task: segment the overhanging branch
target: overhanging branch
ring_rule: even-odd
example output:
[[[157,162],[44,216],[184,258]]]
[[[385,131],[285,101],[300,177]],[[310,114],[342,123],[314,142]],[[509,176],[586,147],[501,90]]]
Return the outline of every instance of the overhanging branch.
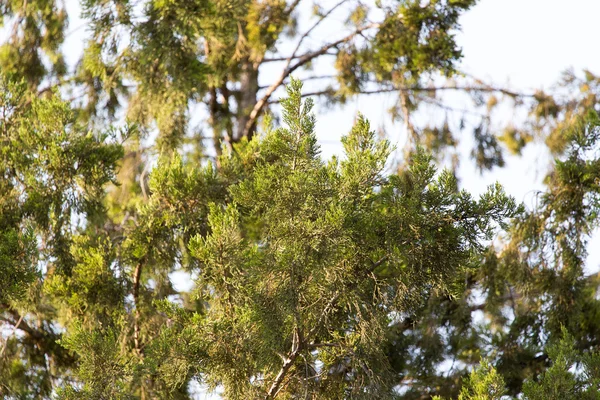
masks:
[[[485,92],[490,93],[495,92],[516,98],[527,98],[535,96],[529,93],[521,93],[502,88],[490,86],[470,86],[450,85],[448,86],[431,86],[397,87],[395,88],[385,87],[369,90],[362,90],[355,93],[355,95],[367,95],[402,92],[425,92],[448,91],[481,92]],[[326,89],[303,93],[301,97],[324,96],[332,96],[336,94],[337,90],[333,88],[326,88]],[[270,100],[268,104],[276,104],[280,102],[278,98],[277,100]]]

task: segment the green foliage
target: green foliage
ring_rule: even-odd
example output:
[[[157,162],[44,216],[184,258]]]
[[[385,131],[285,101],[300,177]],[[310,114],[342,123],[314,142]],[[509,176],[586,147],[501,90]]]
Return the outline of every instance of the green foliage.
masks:
[[[484,360],[478,368],[472,371],[468,379],[464,384],[458,399],[461,400],[500,400],[506,392],[502,378],[497,372],[489,363],[490,362]]]
[[[506,393],[503,380],[494,367],[486,360],[482,360],[479,366],[472,371],[468,377],[464,380],[462,388],[458,396],[458,400],[501,400]],[[443,400],[438,396],[434,396],[432,400]]]
[[[64,37],[67,24],[67,14],[65,9],[52,0],[32,0],[26,1],[11,0],[2,2],[0,9],[2,16],[2,22],[12,19],[13,28],[7,35],[7,41],[0,46],[0,68],[4,75],[25,79],[30,86],[35,87],[47,77],[62,77],[66,72],[66,64],[60,49]]]
[[[379,141],[362,115],[343,141],[346,156],[326,163],[320,159],[311,100],[302,101],[300,81],[293,81],[283,102],[285,127],[270,129],[220,157],[219,168],[189,164],[181,157],[162,158],[150,176],[146,201],[138,203],[135,220],[124,217],[117,223],[105,222],[104,228],[90,220],[69,238],[70,269],[43,276],[46,307],[53,307],[47,316],[67,330],[63,339],[50,339],[66,355],[59,373],[78,384],[64,385],[57,394],[61,398],[188,398],[188,383],[196,379],[211,388],[222,388],[225,398],[289,397],[301,392],[317,398],[393,398],[396,381],[388,351],[391,345],[390,326],[409,316],[414,317],[430,299],[459,290],[461,274],[472,269],[473,262],[498,224],[502,226],[518,211],[514,202],[495,186],[478,200],[458,189],[455,177],[447,171],[438,174],[430,156],[418,150],[402,173],[388,175],[383,172],[391,149],[387,141]],[[170,280],[171,274],[184,268],[196,276],[192,295],[176,291]],[[18,352],[10,352],[18,360]]]
[[[13,228],[4,227],[0,232],[0,284],[2,288],[0,295],[0,302],[4,303],[21,299],[26,296],[28,286],[32,284],[38,276],[35,266],[35,259],[37,255],[35,237],[31,229],[27,229],[22,233],[17,231]]]
[[[52,374],[63,374],[73,360],[57,343],[58,334],[53,327],[43,328],[54,323],[54,311],[41,291],[41,282],[46,278],[69,279],[73,269],[79,266],[77,254],[70,251],[73,243],[72,229],[80,217],[91,219],[102,213],[103,186],[114,181],[116,161],[123,155],[120,146],[111,142],[103,135],[94,135],[81,130],[74,122],[70,108],[55,95],[44,99],[29,99],[25,85],[2,76],[0,83],[0,111],[3,117],[0,123],[0,156],[3,167],[0,180],[0,253],[2,290],[0,296],[3,312],[2,319],[27,333],[25,339],[7,337],[0,360],[3,384],[0,388],[2,396],[18,396],[22,398],[37,398],[50,396],[52,388]],[[33,311],[38,316],[33,320],[23,314]],[[52,354],[53,364],[49,369],[46,354]],[[87,272],[81,270],[82,279],[88,279]],[[96,289],[94,284],[87,284],[90,291]],[[94,264],[84,256],[85,262]]]
[[[476,164],[480,171],[492,169],[495,166],[504,166],[504,160],[502,152],[497,139],[489,130],[489,126],[485,123],[482,123],[474,129],[474,137],[476,144],[471,153],[471,157],[475,160]]]
[[[598,225],[598,119],[596,112],[590,112],[566,136],[568,143],[564,157],[556,161],[554,172],[548,177],[548,192],[538,195],[539,208],[524,213],[516,222],[510,231],[509,243],[500,254],[490,253],[485,259],[480,281],[486,297],[484,306],[491,323],[485,330],[491,338],[494,350],[498,354],[497,371],[504,376],[509,394],[516,395],[522,391],[531,398],[585,398],[581,387],[592,384],[591,375],[572,373],[571,368],[579,359],[574,355],[584,349],[593,353],[597,351],[593,338],[598,322],[598,301],[596,297],[596,277],[585,275],[584,266],[589,238]],[[546,348],[547,344],[557,343],[562,336],[567,336],[566,342]],[[546,370],[548,357],[553,361],[552,367]],[[584,368],[596,368],[593,363]]]
[[[136,398],[127,392],[128,382],[131,378],[134,360],[123,356],[120,350],[124,344],[123,337],[119,337],[118,333],[114,330],[100,327],[90,331],[77,324],[70,328],[70,334],[61,340],[61,345],[79,355],[79,368],[78,377],[84,384],[81,388],[75,389],[72,385],[59,390],[57,399],[129,399]]]
[[[74,259],[74,265],[70,274],[66,275],[57,274],[47,277],[44,283],[46,290],[50,296],[58,299],[62,303],[60,309],[64,314],[60,316],[60,321],[63,326],[69,327],[72,322],[78,319],[85,322],[88,327],[110,324],[122,311],[124,297],[126,292],[125,282],[114,275],[111,265],[114,259],[114,250],[109,240],[105,238],[98,238],[96,243],[88,243],[84,237],[74,237],[70,252]]]
[[[557,88],[529,96],[460,75],[461,50],[456,40],[459,19],[476,1],[342,1],[336,5],[316,4],[314,16],[303,15],[305,1],[197,0],[174,1],[84,0],[80,3],[91,33],[78,65],[69,69],[61,56],[68,18],[62,4],[50,0],[6,1],[0,5],[6,36],[0,47],[0,229],[0,394],[3,398],[190,399],[194,381],[222,391],[225,398],[400,398],[404,400],[429,398],[496,399],[597,398],[600,315],[597,275],[586,275],[584,267],[591,236],[598,226],[600,165],[598,159],[600,79],[590,72],[567,72]],[[320,158],[312,99],[303,101],[300,82],[291,78],[291,73],[310,79],[318,94],[334,105],[362,93],[397,92],[392,116],[403,119],[409,138],[404,164],[395,172],[390,166],[391,144],[378,138],[362,114],[342,141],[344,156],[327,161]],[[544,142],[557,159],[534,209],[523,210],[495,184],[477,200],[460,188],[454,173],[434,167],[472,131],[474,142],[472,157],[481,171],[505,164],[505,150],[518,155],[531,141]],[[524,124],[504,126],[493,114],[505,101],[530,112]],[[441,94],[449,89],[471,96],[475,111],[458,115]],[[445,113],[420,126],[413,113],[431,108]],[[275,128],[266,113],[278,102],[283,107],[282,126]],[[334,77],[318,75],[321,59],[334,55]],[[338,37],[322,37],[319,27],[343,20]],[[274,100],[286,84],[287,99]],[[266,128],[256,134],[261,117]]]
[[[474,5],[476,1],[446,1],[430,1],[427,7],[423,7],[419,1],[407,1],[388,15],[377,37],[376,50],[374,56],[383,73],[390,73],[395,72],[402,77],[408,75],[410,80],[416,80],[421,73],[439,70],[445,74],[451,74],[455,71],[454,64],[462,55],[456,44],[453,35],[444,34],[456,26],[459,15]]]
[[[200,262],[201,272],[197,282],[198,294],[208,306],[207,311],[194,316],[178,313],[171,316],[183,327],[195,324],[196,343],[205,342],[204,351],[192,347],[190,355],[178,354],[176,364],[211,385],[222,384],[227,398],[248,398],[249,394],[306,392],[321,398],[338,398],[345,393],[357,397],[393,397],[390,372],[383,349],[386,327],[395,316],[412,311],[433,291],[446,291],[454,273],[464,267],[479,248],[479,240],[488,237],[493,224],[513,215],[515,204],[496,187],[476,202],[466,192],[457,192],[455,180],[446,172],[436,179],[431,159],[422,153],[417,153],[408,170],[403,175],[386,177],[382,173],[389,150],[387,142],[377,142],[366,121],[360,118],[350,134],[343,139],[346,155],[345,161],[324,164],[318,157],[309,100],[302,105],[299,82],[294,81],[288,88],[289,97],[284,103],[284,120],[289,127],[267,132],[263,140],[256,138],[259,158],[247,178],[230,187],[231,201],[226,207],[214,203],[208,212],[209,235],[194,237],[190,243],[191,254]],[[195,360],[198,351],[210,353],[206,360],[182,367],[180,358]],[[188,342],[190,333],[186,328],[180,333],[182,341]],[[285,382],[276,377],[283,370]]]

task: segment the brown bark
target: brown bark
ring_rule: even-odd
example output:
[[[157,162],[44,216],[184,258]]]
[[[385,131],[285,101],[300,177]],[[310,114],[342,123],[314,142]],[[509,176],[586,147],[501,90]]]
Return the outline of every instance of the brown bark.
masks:
[[[240,92],[238,98],[237,122],[238,121],[236,136],[232,138],[233,142],[237,142],[245,136],[251,140],[256,128],[256,118],[252,118],[252,112],[257,102],[257,95],[259,90],[258,79],[258,68],[251,61],[245,61],[242,67],[242,72],[240,78]]]
[[[134,347],[136,352],[139,353],[140,351],[140,330],[139,321],[140,317],[139,304],[139,293],[140,283],[142,268],[142,262],[139,262],[136,267],[134,272],[133,281],[133,296],[135,309],[134,316]]]

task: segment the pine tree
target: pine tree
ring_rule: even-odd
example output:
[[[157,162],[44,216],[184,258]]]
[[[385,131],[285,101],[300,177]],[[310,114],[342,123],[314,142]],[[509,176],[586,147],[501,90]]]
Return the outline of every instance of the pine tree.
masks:
[[[447,171],[437,177],[431,159],[421,152],[416,153],[409,168],[399,175],[383,175],[390,144],[378,140],[363,117],[344,141],[346,158],[325,163],[319,158],[310,100],[302,103],[299,82],[293,81],[284,104],[286,128],[268,128],[264,136],[240,143],[235,152],[223,155],[218,171],[210,163],[201,168],[185,165],[179,157],[164,161],[151,175],[149,202],[140,205],[139,221],[125,222],[119,235],[111,235],[85,207],[87,221],[78,227],[71,224],[69,235],[49,238],[58,252],[68,245],[68,250],[46,261],[48,270],[37,281],[44,296],[37,303],[40,323],[59,324],[66,331],[46,340],[61,351],[46,351],[41,374],[28,364],[20,368],[48,380],[43,382],[9,376],[6,395],[47,396],[59,386],[61,398],[109,398],[185,396],[189,379],[198,379],[213,387],[222,384],[226,398],[281,397],[302,393],[318,398],[361,397],[392,397],[394,382],[385,348],[387,327],[393,320],[406,318],[432,293],[448,293],[455,289],[451,283],[456,272],[470,267],[470,261],[481,249],[481,239],[490,239],[493,227],[514,215],[516,204],[495,186],[477,202],[456,188],[456,179]],[[61,136],[61,150],[80,158],[84,153],[68,151],[83,139],[100,154],[72,161],[61,152],[54,162],[82,163],[70,171],[64,164],[58,170],[69,184],[78,180],[68,172],[84,174],[88,164],[95,180],[70,189],[71,194],[93,189],[96,195],[110,179],[114,159],[107,159],[104,172],[96,169],[105,156],[119,157],[120,146],[99,144],[92,136]],[[178,264],[198,273],[195,291],[189,298],[175,297],[168,275]],[[7,353],[14,362],[20,362],[27,344],[15,336]],[[26,332],[34,320],[30,315],[17,326],[33,337],[39,331]],[[59,107],[45,111],[48,118],[65,109]],[[57,213],[49,215],[50,227],[57,223],[53,218]],[[65,135],[63,124],[53,127]]]
[[[65,4],[48,0],[6,1],[0,6],[7,35],[0,52],[0,155],[3,167],[0,182],[0,395],[9,398],[190,398],[190,381],[224,389],[228,398],[358,398],[492,398],[500,396],[593,398],[597,382],[598,318],[597,275],[586,276],[583,265],[598,218],[598,118],[594,110],[600,97],[600,79],[591,72],[566,72],[557,90],[522,94],[460,75],[460,50],[454,37],[460,17],[475,1],[434,1],[364,2],[342,1],[307,16],[302,1],[82,1],[92,34],[75,71],[66,66],[61,47],[69,33]],[[502,165],[507,151],[517,154],[530,142],[543,140],[557,160],[536,209],[519,210],[497,186],[477,202],[460,189],[451,171],[435,172],[434,162],[449,158],[470,127],[476,143],[471,157],[482,170]],[[344,142],[345,156],[326,162],[319,157],[310,102],[300,102],[308,94],[339,106],[358,94],[397,92],[392,117],[402,119],[411,138],[400,170],[384,174],[390,144],[378,140],[362,116]],[[449,111],[443,93],[458,90],[471,97],[480,119]],[[529,113],[523,125],[507,125],[495,119],[494,110],[506,100]],[[331,20],[348,19],[341,36],[311,47],[309,38]],[[418,124],[412,115],[431,106],[446,113],[442,123]],[[174,287],[173,274],[195,277],[190,291]],[[318,63],[333,56],[334,76],[319,75]],[[312,83],[316,90],[302,94],[292,73]],[[284,129],[268,120],[281,102]],[[263,88],[258,83],[274,65],[282,68]],[[496,223],[508,231],[490,242]],[[287,100],[277,100],[286,83],[290,91]],[[191,127],[192,116],[202,115],[200,128]]]
[[[451,152],[465,135],[472,135],[476,143],[472,156],[482,169],[503,164],[503,146],[516,153],[540,131],[539,125],[518,127],[493,124],[493,108],[506,100],[518,107],[523,103],[537,119],[561,118],[560,110],[573,108],[572,98],[564,105],[550,93],[522,93],[491,85],[460,73],[458,66],[462,53],[455,39],[460,16],[474,6],[476,0],[430,1],[405,0],[395,2],[342,0],[334,4],[278,0],[201,0],[141,2],[84,0],[80,2],[90,37],[75,69],[71,70],[65,63],[61,47],[66,37],[78,34],[80,27],[68,28],[69,17],[63,4],[52,0],[31,0],[26,2],[11,1],[2,6],[9,30],[0,60],[4,72],[25,78],[35,94],[42,95],[57,87],[73,101],[80,121],[103,128],[124,116],[149,132],[158,131],[157,150],[170,153],[185,146],[192,155],[205,156],[220,152],[245,137],[250,140],[264,113],[277,105],[283,87],[294,73],[311,82],[314,95],[328,103],[342,105],[355,96],[382,93],[397,93],[397,100],[391,110],[392,119],[403,120],[410,137],[408,151],[419,145]],[[469,120],[468,113],[460,113],[460,125],[447,123],[457,116],[442,94],[455,90],[471,98],[482,114],[482,118]],[[444,122],[433,121],[421,126],[412,115],[425,109],[433,109],[446,115]],[[340,36],[319,41],[323,27],[339,24]],[[332,76],[323,73],[314,67],[326,63],[331,59]],[[586,71],[587,89],[593,89],[598,78]],[[131,143],[127,152],[140,153],[139,144]],[[203,115],[198,126],[192,125],[192,116]],[[590,97],[594,90],[585,90],[582,85],[582,96]],[[573,75],[570,83],[575,87],[577,78]]]
[[[548,176],[548,191],[540,196],[538,209],[527,212],[511,229],[510,242],[498,256],[492,255],[487,262],[490,268],[482,278],[489,304],[486,308],[492,320],[489,331],[498,355],[498,369],[505,377],[509,389],[514,393],[519,391],[524,379],[531,379],[546,369],[549,355],[543,348],[561,338],[563,327],[573,338],[576,351],[597,351],[598,308],[596,276],[585,274],[584,266],[590,236],[598,225],[599,196],[598,185],[599,176],[598,142],[600,138],[600,121],[595,111],[590,111],[586,116],[577,120],[567,134],[566,156],[556,161],[555,170]],[[502,315],[508,308],[513,318]]]
[[[47,99],[31,99],[26,96],[26,84],[2,77],[0,84],[0,138],[0,153],[2,168],[0,183],[0,280],[2,287],[0,293],[1,319],[11,330],[0,351],[0,392],[4,397],[41,398],[50,396],[55,380],[75,365],[76,359],[58,344],[61,328],[56,325],[54,317],[57,310],[52,308],[50,300],[44,293],[44,284],[54,276],[71,274],[77,263],[71,250],[79,219],[86,218],[91,221],[101,212],[104,193],[102,187],[115,180],[114,170],[116,163],[122,156],[122,148],[107,135],[96,135],[87,132],[77,125],[72,110],[55,94]]]

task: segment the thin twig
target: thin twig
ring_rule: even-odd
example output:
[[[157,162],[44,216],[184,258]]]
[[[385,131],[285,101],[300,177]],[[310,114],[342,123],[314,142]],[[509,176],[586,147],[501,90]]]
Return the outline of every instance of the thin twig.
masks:
[[[343,4],[349,0],[341,0],[318,19],[300,38],[297,44],[290,57],[286,60],[287,62],[286,68],[288,67],[294,57],[295,58],[298,51],[305,38],[307,38],[313,30],[317,28],[321,23],[324,20],[333,12],[339,7]]]

